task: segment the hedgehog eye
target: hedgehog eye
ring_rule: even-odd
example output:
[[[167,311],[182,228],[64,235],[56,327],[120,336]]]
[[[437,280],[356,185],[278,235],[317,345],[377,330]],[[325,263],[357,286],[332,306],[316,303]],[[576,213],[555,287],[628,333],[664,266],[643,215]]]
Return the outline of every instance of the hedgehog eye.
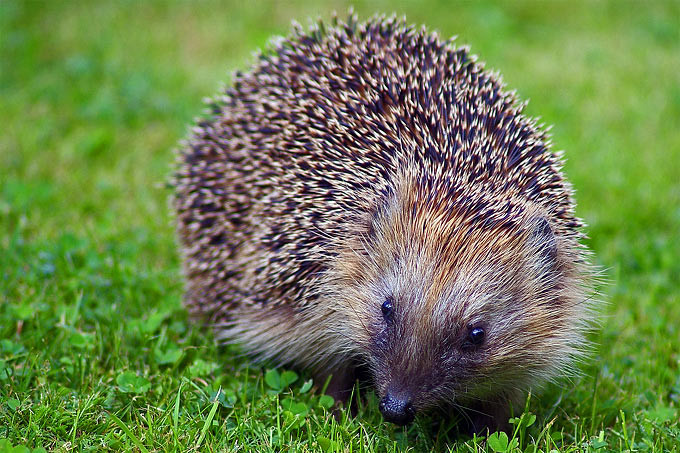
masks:
[[[474,327],[469,330],[468,336],[468,342],[472,345],[478,346],[484,341],[485,335],[485,330],[480,327]]]
[[[390,321],[392,319],[394,307],[393,306],[393,302],[391,297],[388,297],[383,303],[381,307],[381,310],[383,317],[386,321]]]

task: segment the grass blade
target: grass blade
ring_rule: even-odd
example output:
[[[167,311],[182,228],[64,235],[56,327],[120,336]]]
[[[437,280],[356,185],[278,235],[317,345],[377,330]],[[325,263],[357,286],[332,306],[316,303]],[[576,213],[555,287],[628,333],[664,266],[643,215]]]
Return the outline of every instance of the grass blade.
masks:
[[[112,413],[109,413],[109,416],[120,428],[130,439],[140,451],[144,453],[148,453],[148,451],[138,438],[132,433],[122,420],[120,420],[117,416]]]
[[[175,447],[178,443],[178,424],[179,414],[180,402],[182,390],[184,384],[184,380],[182,380],[179,387],[174,407],[173,417],[174,437]]]
[[[198,449],[202,443],[209,428],[212,424],[213,419],[217,410],[219,403],[218,399],[221,392],[221,388],[220,386],[214,400],[213,405],[201,431],[201,434],[196,444],[195,448]]]

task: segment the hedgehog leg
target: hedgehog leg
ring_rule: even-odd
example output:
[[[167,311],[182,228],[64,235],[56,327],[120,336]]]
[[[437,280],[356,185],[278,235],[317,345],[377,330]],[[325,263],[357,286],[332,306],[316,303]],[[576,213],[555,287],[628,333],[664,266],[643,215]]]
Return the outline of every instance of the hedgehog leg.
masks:
[[[323,373],[318,375],[316,381],[323,384],[330,376],[330,381],[326,389],[325,393],[331,396],[336,400],[344,403],[348,401],[352,395],[353,390],[357,377],[356,368],[349,366],[345,368]]]
[[[482,434],[484,435],[498,431],[503,431],[508,432],[510,428],[509,420],[512,406],[506,399],[494,401],[486,401],[478,403],[466,411],[466,418],[467,424],[465,432],[471,436],[474,434]]]

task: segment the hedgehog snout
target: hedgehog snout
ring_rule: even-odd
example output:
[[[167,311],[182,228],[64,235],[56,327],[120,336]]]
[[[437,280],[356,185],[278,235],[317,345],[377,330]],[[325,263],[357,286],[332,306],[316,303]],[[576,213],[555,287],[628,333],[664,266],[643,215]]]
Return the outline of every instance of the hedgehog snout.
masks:
[[[416,412],[411,401],[410,396],[404,395],[396,396],[388,391],[379,404],[379,408],[385,420],[400,426],[407,425],[413,421]]]

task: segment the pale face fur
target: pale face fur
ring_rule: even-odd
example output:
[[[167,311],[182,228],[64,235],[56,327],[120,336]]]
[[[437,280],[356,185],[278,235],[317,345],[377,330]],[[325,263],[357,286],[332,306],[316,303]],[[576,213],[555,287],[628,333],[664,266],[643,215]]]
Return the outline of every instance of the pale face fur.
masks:
[[[388,393],[411,400],[415,411],[452,404],[463,405],[475,400],[510,400],[566,371],[584,343],[582,332],[587,314],[579,269],[577,246],[553,232],[547,217],[530,206],[524,206],[522,212],[510,215],[512,222],[497,221],[494,225],[484,218],[467,218],[450,209],[426,204],[424,193],[410,187],[400,189],[371,220],[371,225],[360,244],[355,244],[339,272],[344,275],[350,289],[342,296],[343,322],[338,328],[354,336],[373,377],[380,399]],[[469,335],[472,329],[482,329],[485,337],[479,345],[471,344]],[[393,308],[387,317],[382,313],[381,306],[388,298]]]

